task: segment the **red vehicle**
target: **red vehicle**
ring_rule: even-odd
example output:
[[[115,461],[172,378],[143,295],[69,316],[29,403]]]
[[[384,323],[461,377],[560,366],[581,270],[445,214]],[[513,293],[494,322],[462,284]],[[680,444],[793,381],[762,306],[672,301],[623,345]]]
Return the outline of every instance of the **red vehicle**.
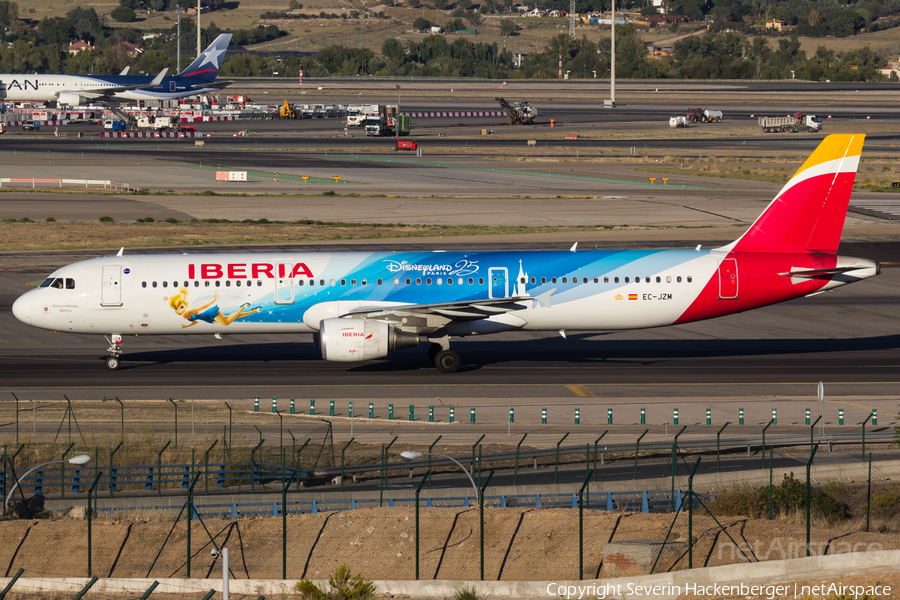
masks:
[[[180,131],[186,133],[195,133],[197,132],[197,128],[195,126],[189,125],[183,125],[180,127]]]
[[[417,143],[413,140],[398,140],[397,143],[396,150],[402,150],[417,151],[418,147]]]

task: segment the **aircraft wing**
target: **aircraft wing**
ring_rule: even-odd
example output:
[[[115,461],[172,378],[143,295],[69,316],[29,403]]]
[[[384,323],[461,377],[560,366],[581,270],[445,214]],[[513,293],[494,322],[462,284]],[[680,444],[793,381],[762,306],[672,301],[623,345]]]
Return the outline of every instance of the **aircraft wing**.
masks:
[[[483,299],[442,303],[363,307],[353,309],[340,316],[344,318],[361,318],[382,320],[401,324],[403,329],[432,330],[454,321],[471,321],[485,319],[502,314],[528,309],[534,302],[546,307],[551,307],[551,296],[556,290],[555,288],[537,296],[517,296],[505,298]]]
[[[218,89],[222,89],[232,84],[234,81],[221,81],[217,80],[217,81],[199,84],[193,86],[194,89],[207,89],[211,88]]]
[[[128,85],[111,85],[107,87],[95,87],[88,90],[62,90],[55,93],[57,97],[62,94],[76,94],[88,98],[103,98],[111,96],[119,92],[136,89],[142,89],[159,86],[168,72],[168,68],[164,68],[161,72],[148,83],[144,84]]]

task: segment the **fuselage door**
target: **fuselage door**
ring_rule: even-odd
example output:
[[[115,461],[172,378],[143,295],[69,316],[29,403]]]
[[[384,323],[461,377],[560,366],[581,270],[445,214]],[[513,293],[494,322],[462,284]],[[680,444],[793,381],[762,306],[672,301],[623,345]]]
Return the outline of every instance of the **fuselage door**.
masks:
[[[508,289],[508,269],[504,267],[502,268],[490,268],[488,273],[489,277],[489,298],[505,298],[509,296]]]
[[[292,304],[294,300],[293,264],[283,263],[276,265],[276,281],[275,304]]]
[[[102,270],[101,297],[101,306],[122,306],[122,301],[121,284],[122,268],[120,265],[103,265]]]
[[[736,259],[732,258],[720,260],[718,269],[719,277],[719,299],[738,299],[738,273]]]
[[[176,92],[176,83],[173,79],[171,82],[170,80],[170,92]]]

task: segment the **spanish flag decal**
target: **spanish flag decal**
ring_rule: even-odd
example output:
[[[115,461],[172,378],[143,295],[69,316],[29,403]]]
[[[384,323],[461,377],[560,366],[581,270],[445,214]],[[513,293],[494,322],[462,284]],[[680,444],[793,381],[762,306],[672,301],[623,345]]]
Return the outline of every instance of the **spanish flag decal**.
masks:
[[[638,295],[636,294],[629,294],[628,299],[631,300],[636,300],[638,299]]]

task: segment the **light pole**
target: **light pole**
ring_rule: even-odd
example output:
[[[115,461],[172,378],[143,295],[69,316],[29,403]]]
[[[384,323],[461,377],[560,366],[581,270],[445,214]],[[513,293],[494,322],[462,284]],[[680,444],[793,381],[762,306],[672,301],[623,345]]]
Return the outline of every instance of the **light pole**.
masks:
[[[479,496],[479,491],[472,477],[462,464],[455,459],[445,454],[431,453],[424,453],[413,451],[403,451],[400,455],[405,462],[415,460],[423,456],[437,456],[449,459],[457,465],[463,471],[470,481],[475,492],[475,499],[478,500]]]
[[[52,461],[35,466],[20,477],[18,479],[10,491],[5,500],[3,507],[3,512],[5,515],[7,506],[19,484],[30,474],[36,470],[45,466],[56,464],[62,464],[67,463],[79,466],[86,465],[91,459],[90,455],[82,454],[83,455],[78,455],[66,460]]]

